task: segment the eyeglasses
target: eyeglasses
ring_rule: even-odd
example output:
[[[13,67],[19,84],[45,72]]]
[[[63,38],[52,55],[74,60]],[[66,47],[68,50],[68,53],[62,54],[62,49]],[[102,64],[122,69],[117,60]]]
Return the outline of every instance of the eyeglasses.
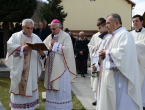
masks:
[[[55,28],[50,28],[51,30],[55,30],[59,27]]]

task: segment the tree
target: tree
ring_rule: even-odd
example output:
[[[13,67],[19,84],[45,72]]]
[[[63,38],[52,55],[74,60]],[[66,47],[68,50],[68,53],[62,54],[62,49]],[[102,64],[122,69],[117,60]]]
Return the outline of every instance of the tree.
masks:
[[[31,18],[37,6],[37,0],[0,0],[0,8],[1,6],[0,13],[0,22],[3,22],[3,28],[4,34],[3,38],[4,48],[4,57],[6,54],[7,47],[6,43],[9,38],[9,22],[21,22],[21,20],[27,18]]]
[[[66,16],[67,16],[67,12],[66,14],[63,10],[63,6],[61,6],[61,4],[62,0],[46,0],[50,2],[47,4],[46,2],[43,7],[42,6],[40,10],[41,16],[42,18],[47,20],[48,24],[49,23],[54,19],[59,19],[61,21],[62,25],[64,21]]]
[[[37,22],[38,23],[43,20],[40,18],[40,10],[39,12],[40,8],[44,5],[44,2],[40,1],[37,1],[37,5],[38,4],[36,9],[32,17],[33,21],[35,22],[35,29],[37,26],[38,28],[38,24],[36,24]]]

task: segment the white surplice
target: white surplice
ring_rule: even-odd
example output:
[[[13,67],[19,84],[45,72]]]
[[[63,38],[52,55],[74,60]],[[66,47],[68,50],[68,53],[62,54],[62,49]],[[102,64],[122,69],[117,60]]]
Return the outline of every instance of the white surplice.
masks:
[[[113,38],[111,42],[110,38],[106,44],[106,47],[108,43],[109,45],[108,50],[106,51],[105,63],[103,63],[103,70],[101,83],[100,96],[97,96],[101,98],[97,104],[96,110],[142,110],[141,92],[138,66],[136,51],[136,49],[133,37],[125,28],[121,27],[120,28],[113,32],[111,39],[112,38]],[[108,59],[106,59],[106,58],[110,58]],[[114,35],[114,39],[113,37]],[[130,50],[131,48],[131,52]],[[110,69],[109,68],[110,65]]]
[[[59,89],[60,87],[59,91],[46,90],[46,100],[45,109],[48,110],[72,110],[73,108],[72,102],[71,91],[71,87],[69,72],[67,68],[66,72],[60,77]]]
[[[137,53],[138,61],[139,68],[140,78],[141,85],[142,91],[142,99],[143,107],[145,107],[145,28],[142,28],[141,32],[137,32],[134,30],[135,31],[131,31],[131,33],[133,36],[135,41]]]
[[[94,51],[97,45],[99,45],[100,40],[101,41],[101,38],[98,37],[100,35],[100,32],[97,33],[93,35],[89,43],[88,43],[88,48],[89,48],[90,58],[91,58],[91,71],[92,71],[92,60],[93,60],[93,55],[92,54],[94,53]],[[90,81],[91,80],[91,88],[92,88],[92,91],[96,92],[96,87],[95,88],[93,87],[93,83],[97,83],[98,82],[96,78],[93,77],[91,77]],[[94,89],[93,88],[94,88]],[[96,96],[95,96],[96,97]]]
[[[101,41],[99,43],[99,49],[97,50],[95,49],[92,55],[93,56],[92,63],[93,64],[95,64],[95,66],[97,69],[97,71],[100,71],[100,67],[98,63],[99,59],[99,53],[104,47],[107,41],[111,36],[111,34],[106,34],[108,35],[105,35]],[[100,76],[96,78],[94,78],[93,85],[93,91],[97,93],[98,92],[98,88],[99,80]],[[96,94],[95,93],[95,95],[96,95]]]
[[[23,109],[29,110],[33,110],[39,106],[38,91],[37,89],[36,91],[32,93],[32,96],[34,97],[26,97],[19,95],[14,95],[12,92],[10,98],[11,102],[10,103],[10,107],[12,107],[11,110],[25,110]]]

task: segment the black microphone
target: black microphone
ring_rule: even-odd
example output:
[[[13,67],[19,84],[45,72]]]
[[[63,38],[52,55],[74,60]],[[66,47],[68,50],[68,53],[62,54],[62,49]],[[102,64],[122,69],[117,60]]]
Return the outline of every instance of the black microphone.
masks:
[[[54,34],[52,32],[52,39],[54,39]]]
[[[54,39],[54,34],[52,33],[51,37],[52,35],[52,39]],[[52,43],[51,46],[53,46]]]

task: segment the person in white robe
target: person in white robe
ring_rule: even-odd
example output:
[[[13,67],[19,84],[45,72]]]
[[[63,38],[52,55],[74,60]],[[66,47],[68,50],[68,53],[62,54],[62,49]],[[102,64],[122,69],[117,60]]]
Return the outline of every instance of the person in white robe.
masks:
[[[95,47],[96,49],[98,44],[99,45],[100,40],[101,42],[101,38],[97,37],[101,34],[100,33],[99,31],[98,33],[94,34],[91,39],[91,40],[88,44],[89,51],[91,60],[91,69],[92,69],[92,65],[93,55],[92,54],[94,53]],[[95,89],[95,87],[93,87],[93,81],[95,84],[94,80],[96,79],[93,77],[91,77],[91,87],[93,91],[94,91],[94,96],[96,96],[95,90],[93,90],[93,88]],[[97,100],[96,97],[95,99]],[[92,71],[93,70],[91,70],[91,71]]]
[[[141,91],[139,73],[136,49],[133,37],[122,25],[121,17],[117,14],[112,14],[107,16],[106,23],[107,28],[109,33],[113,35],[110,38],[107,42],[104,49],[99,52],[99,57],[103,58],[105,61],[105,63],[103,63],[103,67],[102,78],[100,88],[100,94],[96,97],[99,97],[97,104],[96,110],[142,110]]]
[[[11,110],[33,110],[37,107],[39,106],[38,93],[38,86],[37,82],[41,75],[43,66],[43,63],[40,56],[37,51],[33,50],[29,46],[25,45],[25,42],[37,43],[41,43],[42,42],[38,36],[32,33],[33,31],[34,24],[33,20],[29,19],[25,19],[24,21],[23,19],[22,26],[23,30],[19,32],[13,34],[7,42],[7,54],[5,62],[6,66],[10,68],[10,76],[11,80],[10,91],[11,94],[10,99],[10,104]]]
[[[73,47],[71,39],[68,33],[65,32],[61,30],[61,23],[59,20],[55,19],[51,22],[50,27],[52,31],[52,34],[47,37],[44,41],[45,45],[48,47],[49,51],[50,52],[41,52],[39,53],[43,56],[47,56],[45,71],[45,76],[44,87],[46,90],[46,100],[45,109],[48,110],[69,110],[73,109],[71,93],[71,81],[72,83],[75,77],[76,79],[76,69],[74,55]]]
[[[133,35],[135,42],[137,54],[138,61],[139,71],[140,77],[141,87],[142,91],[141,89],[142,96],[142,100],[143,108],[145,110],[145,28],[143,26],[143,17],[140,15],[134,15],[132,19],[134,28],[136,29],[132,31],[131,32],[132,36]]]
[[[99,61],[98,56],[98,52],[103,49],[100,49],[104,46],[102,45],[105,45],[106,42],[109,37],[109,35],[107,31],[106,24],[106,20],[104,18],[100,18],[97,20],[97,24],[98,30],[100,34],[98,37],[99,39],[100,37],[100,41],[99,42],[93,51],[92,58],[93,56],[92,63],[92,70],[95,71],[101,71],[99,70],[98,59]],[[93,83],[93,87],[94,97],[97,101],[97,93],[96,95],[98,88],[98,84],[99,78],[97,77],[95,77]],[[92,105],[96,105],[96,101],[92,103]],[[90,47],[91,49],[91,46]]]

